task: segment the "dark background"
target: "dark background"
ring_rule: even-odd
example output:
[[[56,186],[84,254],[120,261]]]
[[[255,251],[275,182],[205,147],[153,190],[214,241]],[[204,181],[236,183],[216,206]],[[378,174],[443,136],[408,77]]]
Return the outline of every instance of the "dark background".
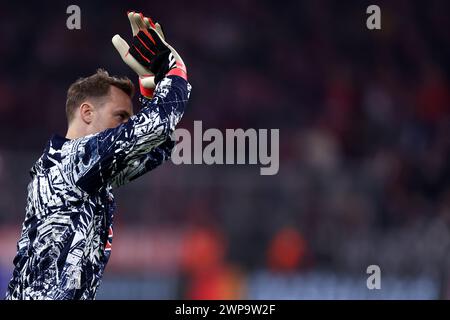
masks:
[[[203,128],[280,129],[280,172],[274,176],[259,176],[259,165],[165,165],[115,193],[118,202],[113,253],[98,298],[156,299],[189,298],[289,298],[358,298],[449,298],[450,149],[449,41],[449,1],[230,1],[138,1],[128,4],[113,1],[37,2],[2,1],[0,7],[0,283],[6,290],[24,211],[28,171],[53,133],[65,134],[66,125],[64,109],[66,90],[78,77],[90,75],[100,66],[115,75],[126,75],[135,81],[136,75],[123,63],[110,41],[116,32],[129,41],[132,33],[125,12],[130,9],[142,11],[163,25],[167,40],[184,57],[193,89],[189,106],[180,126],[191,130],[195,119],[203,121]],[[382,30],[366,29],[366,7],[372,3],[381,7]],[[382,269],[382,290],[368,290],[366,268],[374,263]],[[71,3],[81,7],[81,30],[66,29],[66,9]]]

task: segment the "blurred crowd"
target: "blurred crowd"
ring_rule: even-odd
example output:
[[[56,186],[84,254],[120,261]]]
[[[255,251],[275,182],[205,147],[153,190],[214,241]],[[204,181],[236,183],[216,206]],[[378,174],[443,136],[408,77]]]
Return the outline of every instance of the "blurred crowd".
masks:
[[[212,289],[201,285],[216,281],[220,292],[233,289],[241,272],[266,268],[278,272],[324,269],[349,273],[363,273],[369,264],[378,264],[389,273],[411,276],[426,274],[436,278],[445,289],[450,273],[450,98],[449,85],[450,63],[450,3],[446,1],[380,1],[382,30],[367,30],[366,23],[368,1],[249,1],[232,0],[224,2],[192,1],[186,2],[144,2],[131,9],[120,3],[78,1],[82,14],[82,29],[70,31],[65,27],[67,3],[31,4],[17,16],[18,8],[12,1],[0,5],[0,54],[2,61],[0,78],[0,224],[22,222],[27,172],[53,132],[65,133],[64,103],[67,86],[78,77],[93,73],[97,67],[104,67],[113,74],[134,76],[123,63],[109,41],[116,32],[129,39],[130,30],[124,12],[128,9],[142,10],[162,23],[168,40],[182,55],[187,65],[193,90],[190,105],[180,126],[190,129],[194,120],[203,120],[203,128],[280,128],[280,173],[272,177],[258,176],[257,170],[248,166],[167,166],[118,192],[119,211],[127,213],[117,218],[119,224],[198,228],[186,238],[188,257],[180,258],[183,269],[193,279],[188,296],[195,298]],[[222,270],[223,280],[213,278]]]

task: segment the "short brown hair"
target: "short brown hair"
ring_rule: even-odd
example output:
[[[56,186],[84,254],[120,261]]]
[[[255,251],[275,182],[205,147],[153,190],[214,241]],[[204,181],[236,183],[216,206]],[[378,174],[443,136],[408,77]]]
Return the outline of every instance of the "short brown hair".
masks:
[[[134,86],[130,79],[126,77],[120,77],[111,76],[103,69],[97,69],[96,73],[88,77],[80,78],[72,84],[70,86],[67,93],[66,108],[66,116],[69,123],[74,117],[76,109],[80,104],[88,98],[100,98],[108,95],[110,91],[110,86],[114,86],[124,91],[131,99],[134,94]]]

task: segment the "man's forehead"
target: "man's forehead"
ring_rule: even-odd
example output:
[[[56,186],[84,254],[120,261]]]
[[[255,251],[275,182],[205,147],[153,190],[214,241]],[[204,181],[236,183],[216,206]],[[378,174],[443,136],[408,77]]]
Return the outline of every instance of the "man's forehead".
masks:
[[[111,90],[109,95],[109,99],[108,103],[114,111],[126,111],[130,113],[131,112],[132,114],[133,108],[132,101],[130,97],[124,92],[120,89],[113,86],[111,86]]]

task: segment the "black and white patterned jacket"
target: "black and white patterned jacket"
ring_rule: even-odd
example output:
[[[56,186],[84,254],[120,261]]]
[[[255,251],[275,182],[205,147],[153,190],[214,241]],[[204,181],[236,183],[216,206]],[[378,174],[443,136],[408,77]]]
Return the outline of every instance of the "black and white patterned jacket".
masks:
[[[113,214],[115,206],[112,189],[128,182],[153,169],[169,158],[174,145],[170,136],[183,115],[189,96],[191,87],[186,80],[177,76],[170,76],[165,78],[158,84],[152,100],[140,97],[142,109],[125,123],[115,128],[77,139],[71,140],[55,135],[49,142],[42,155],[31,170],[32,179],[28,187],[26,214],[20,239],[17,244],[18,252],[13,262],[14,266],[13,276],[8,286],[6,299],[94,299],[98,287],[110,255],[112,238]]]

